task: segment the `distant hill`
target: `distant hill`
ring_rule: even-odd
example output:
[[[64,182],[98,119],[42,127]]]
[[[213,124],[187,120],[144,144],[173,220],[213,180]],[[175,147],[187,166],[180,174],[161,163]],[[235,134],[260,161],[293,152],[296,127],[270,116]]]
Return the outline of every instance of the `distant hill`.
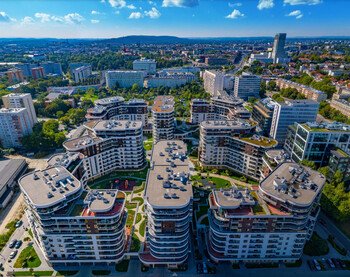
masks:
[[[185,38],[181,38],[174,36],[155,36],[137,35],[133,35],[131,36],[126,36],[117,38],[107,39],[100,40],[100,42],[109,43],[131,44],[139,44],[137,43],[146,44],[168,44],[187,43],[191,43],[192,41],[191,39]]]

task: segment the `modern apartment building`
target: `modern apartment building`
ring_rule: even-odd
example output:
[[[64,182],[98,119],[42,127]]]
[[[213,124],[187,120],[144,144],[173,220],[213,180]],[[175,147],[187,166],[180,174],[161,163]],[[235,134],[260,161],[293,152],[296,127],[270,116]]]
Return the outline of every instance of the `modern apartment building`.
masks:
[[[204,88],[207,93],[208,93],[212,96],[218,96],[223,91],[224,83],[224,75],[222,72],[211,70],[205,70],[202,75]]]
[[[2,97],[3,103],[5,108],[9,109],[14,108],[25,108],[28,114],[29,119],[32,127],[38,122],[32,98],[30,93],[11,93]]]
[[[19,184],[27,206],[27,215],[34,239],[38,244],[48,262],[53,266],[111,265],[118,262],[123,258],[126,244],[126,237],[125,226],[127,214],[125,210],[126,195],[122,192],[117,190],[84,190],[84,182],[80,181],[65,168],[61,166],[54,166],[32,172],[20,178]]]
[[[44,62],[46,63],[41,63],[42,68],[43,67],[45,74],[46,75],[63,75],[63,73],[62,68],[60,63],[52,62]]]
[[[287,162],[280,165],[265,179],[260,183],[258,193],[247,188],[243,189],[233,188],[229,190],[214,190],[209,196],[210,209],[208,213],[210,230],[209,228],[208,251],[210,256],[215,262],[226,261],[237,263],[242,262],[294,262],[301,258],[306,241],[311,237],[320,210],[319,203],[321,192],[325,183],[325,178],[318,172],[294,163]]]
[[[274,111],[274,109],[276,102],[274,101],[270,98],[265,98],[260,100],[254,104],[252,114],[252,118],[258,125],[264,135],[267,136],[270,134],[271,125]]]
[[[274,41],[272,54],[272,58],[274,63],[284,63],[284,60],[288,57],[285,51],[285,49],[286,33],[279,33],[275,35]]]
[[[279,77],[276,81],[276,85],[281,89],[289,88],[293,88],[297,90],[298,92],[302,94],[308,99],[313,100],[319,102],[323,101],[327,99],[327,94],[321,91],[315,89],[311,87],[307,86],[288,80],[280,78]]]
[[[264,180],[278,165],[287,161],[290,161],[290,157],[288,153],[285,150],[281,149],[270,149],[272,150],[267,150],[264,154],[262,159],[263,163],[259,173],[261,173],[260,180]]]
[[[277,141],[272,139],[253,134],[255,131],[255,126],[247,121],[239,120],[233,121],[205,121],[200,124],[199,163],[204,167],[228,169],[256,180],[260,180],[260,170],[262,166],[262,159],[264,152],[277,146]]]
[[[307,122],[312,122],[316,121],[316,119],[319,107],[319,103],[315,101],[311,100],[287,100],[283,102],[275,102],[274,107],[273,115],[271,123],[270,136],[278,141],[282,146],[286,138],[288,126],[292,125],[296,122],[302,123]]]
[[[78,83],[82,82],[88,78],[92,75],[92,69],[91,65],[87,65],[83,66],[76,68],[72,70],[73,79],[75,83]]]
[[[87,66],[91,66],[91,64],[83,62],[76,62],[74,63],[70,63],[69,66],[69,71],[71,75],[73,75],[73,71],[78,68],[81,67]]]
[[[121,120],[137,121],[141,121],[145,128],[148,124],[148,106],[144,99],[133,99],[126,101],[121,97],[117,96],[115,97],[111,97],[99,99],[94,102],[95,106],[87,110],[86,118],[88,121],[93,120],[106,120],[110,119]]]
[[[252,97],[258,98],[260,90],[261,78],[258,76],[243,72],[241,76],[236,76],[235,80],[234,89],[234,96],[237,97],[244,99],[242,100],[247,100]]]
[[[162,140],[170,140],[174,138],[175,127],[174,124],[174,98],[171,96],[159,96],[155,98],[154,103],[152,107],[153,127],[152,132],[153,130],[153,138],[155,142]]]
[[[243,107],[244,101],[241,99],[226,95],[223,97],[223,93],[221,96],[213,97],[209,100],[201,99],[193,99],[191,102],[191,124],[199,124],[204,121],[213,120],[231,120],[235,118],[248,119],[250,118],[250,112]]]
[[[117,86],[121,88],[129,88],[136,84],[141,88],[143,87],[144,78],[145,74],[143,71],[129,71],[116,70],[112,71],[108,71],[105,73],[106,83],[107,88],[113,88]]]
[[[191,184],[189,182],[189,168],[188,159],[186,155],[187,148],[186,144],[178,140],[166,140],[155,143],[153,147],[151,159],[151,167],[148,173],[145,190],[145,211],[147,215],[146,242],[143,252],[139,256],[142,263],[148,266],[163,265],[175,268],[186,262],[190,249],[190,228],[192,212],[192,200],[193,196]]]
[[[141,59],[133,61],[133,70],[138,71],[143,71],[147,73],[148,74],[155,74],[156,72],[156,61],[153,59],[147,59],[141,58]]]
[[[288,128],[288,133],[284,148],[290,155],[293,161],[298,162],[305,159],[305,160],[314,161],[316,165],[321,166],[325,165],[328,163],[330,155],[330,151],[336,148],[339,148],[348,154],[350,153],[350,125],[335,122],[330,124],[322,123],[306,123],[304,124],[296,123]]]
[[[3,107],[0,111],[0,137],[1,145],[5,148],[17,148],[22,146],[21,141],[23,137],[32,133],[32,123],[27,112],[26,108],[12,108],[8,109]]]
[[[144,168],[146,164],[145,154],[143,146],[143,134],[142,121],[110,120],[108,121],[93,121],[87,122],[84,126],[88,131],[86,135],[65,141],[62,146],[68,151],[64,154],[59,154],[54,156],[49,160],[49,164],[54,165],[60,165],[69,169],[69,171],[81,180],[90,180],[107,174],[117,170],[135,170]]]

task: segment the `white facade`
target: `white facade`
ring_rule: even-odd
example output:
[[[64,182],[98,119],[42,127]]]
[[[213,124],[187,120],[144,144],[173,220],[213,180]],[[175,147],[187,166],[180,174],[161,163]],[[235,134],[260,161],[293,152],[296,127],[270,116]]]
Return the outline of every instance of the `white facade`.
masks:
[[[168,74],[155,77],[150,77],[145,80],[145,87],[147,88],[164,87],[168,87],[172,88],[184,85],[187,83],[191,82],[196,79],[195,75],[191,73],[171,73],[173,74]]]
[[[92,69],[91,65],[85,65],[72,70],[73,76],[74,81],[77,83],[83,82],[86,79],[92,75]]]
[[[141,60],[137,60],[133,61],[133,70],[138,71],[144,71],[148,74],[155,74],[156,72],[156,61],[153,59],[139,59]]]
[[[305,122],[314,122],[316,119],[319,107],[319,103],[315,101],[311,100],[289,100],[284,103],[275,102],[274,109],[272,119],[270,132],[270,136],[276,140],[283,145],[287,135],[288,126],[293,124],[296,122],[304,123]]]
[[[4,107],[8,109],[15,108],[25,108],[28,114],[31,125],[33,128],[33,125],[37,123],[37,118],[32,98],[30,94],[11,93],[2,97],[3,103],[4,103]]]
[[[21,140],[23,137],[32,133],[32,124],[26,109],[24,108],[16,108],[10,109],[2,108],[0,111],[0,138],[2,146],[6,148],[21,147]]]
[[[222,72],[205,70],[202,77],[203,77],[204,87],[205,91],[211,95],[212,96],[216,96],[220,94],[223,90],[224,86],[224,75]]]
[[[127,88],[131,87],[135,84],[137,84],[140,88],[143,87],[144,77],[144,72],[140,71],[126,71],[116,70],[114,71],[107,71],[105,74],[106,80],[106,84],[107,88],[113,88],[117,85],[122,88]]]
[[[237,97],[247,100],[251,97],[254,97],[258,99],[260,90],[261,78],[258,76],[246,73],[242,73],[242,75],[235,78],[234,91],[234,96]]]
[[[162,140],[170,140],[174,138],[174,133],[175,129],[174,124],[174,100],[172,96],[158,96],[155,100],[152,108],[153,126],[153,137],[155,142]]]

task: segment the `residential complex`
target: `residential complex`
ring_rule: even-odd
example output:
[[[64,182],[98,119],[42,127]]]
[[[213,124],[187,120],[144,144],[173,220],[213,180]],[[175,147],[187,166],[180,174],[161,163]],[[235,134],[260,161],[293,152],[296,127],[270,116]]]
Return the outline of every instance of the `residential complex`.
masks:
[[[319,102],[323,101],[327,99],[327,94],[321,91],[314,89],[311,87],[307,86],[288,80],[280,78],[279,77],[276,81],[276,85],[281,89],[289,88],[293,88],[296,89],[299,93],[303,94],[307,99],[313,100]]]
[[[170,140],[174,138],[174,133],[175,129],[174,124],[174,98],[171,96],[157,96],[154,101],[152,108],[153,126],[152,132],[153,130],[153,138],[155,142],[162,140]]]
[[[241,99],[226,95],[227,96],[220,95],[222,96],[213,97],[209,100],[199,99],[193,99],[191,102],[191,124],[199,124],[204,121],[213,120],[231,120],[235,118],[248,119],[250,118],[250,112],[246,109],[243,106],[244,101]]]
[[[92,69],[91,65],[85,65],[80,67],[79,67],[72,70],[73,78],[74,82],[79,83],[83,82],[85,80],[92,75]]]
[[[144,77],[145,72],[139,71],[129,71],[115,70],[113,71],[108,71],[105,73],[106,81],[106,87],[109,88],[115,88],[116,86],[122,88],[129,88],[133,86],[135,84],[139,86],[141,88],[143,87]]]
[[[156,61],[153,59],[147,59],[141,58],[143,59],[133,61],[133,70],[138,71],[143,71],[147,73],[148,74],[155,74],[156,72]]]
[[[4,108],[0,108],[0,137],[1,145],[5,148],[18,148],[22,146],[21,141],[23,137],[32,133],[32,123],[28,113],[25,108],[9,108],[11,109]]]
[[[274,102],[274,109],[271,123],[270,136],[278,141],[282,146],[286,138],[288,126],[294,124],[294,122],[298,122],[302,123],[307,122],[312,122],[316,121],[316,119],[319,107],[319,103],[315,101],[311,100],[286,100],[283,102]]]
[[[222,92],[224,84],[224,76],[222,72],[216,71],[210,70],[212,71],[206,70],[205,70],[202,76],[203,80],[204,83],[203,83],[205,91],[208,93],[212,96],[216,96],[220,94]]]
[[[234,96],[237,97],[241,98],[244,100],[248,100],[248,99],[253,97],[258,98],[260,90],[261,78],[258,76],[243,72],[241,76],[236,76],[235,80],[234,89]]]
[[[99,99],[94,102],[95,106],[87,110],[86,118],[88,121],[93,120],[106,120],[111,119],[122,120],[137,121],[141,121],[145,128],[148,124],[148,106],[145,100],[139,99],[132,99],[128,101],[125,101],[124,98],[118,96]]]
[[[27,215],[34,239],[42,251],[47,261],[53,266],[78,266],[98,264],[105,265],[117,263],[123,258],[126,242],[125,224],[127,214],[125,210],[126,195],[122,192],[117,190],[92,190],[84,191],[85,183],[80,181],[65,168],[61,166],[56,166],[34,171],[20,178],[19,184],[27,205]]]
[[[32,127],[37,123],[37,118],[31,95],[32,94],[26,93],[11,93],[2,97],[3,103],[5,108],[9,109],[14,108],[25,108]]]
[[[255,126],[247,121],[239,120],[235,120],[233,121],[205,121],[200,124],[199,162],[203,167],[228,169],[256,180],[260,180],[260,171],[262,164],[262,158],[266,150],[268,150],[277,146],[277,141],[254,134]]]
[[[298,162],[305,160],[313,161],[318,166],[322,166],[328,163],[330,155],[330,150],[337,148],[339,148],[345,152],[350,154],[350,125],[335,122],[333,123],[306,123],[304,124],[296,123],[288,128],[288,132],[286,141],[284,147],[291,157],[293,161]]]
[[[36,79],[40,79],[45,77],[46,75],[43,67],[39,66],[40,67],[35,67],[31,68],[31,77],[36,80]]]
[[[187,148],[186,144],[178,140],[164,140],[154,144],[151,159],[151,167],[148,173],[146,183],[144,201],[145,199],[145,211],[147,215],[146,242],[143,252],[139,256],[142,263],[148,266],[163,265],[175,268],[187,261],[190,249],[190,228],[192,213],[192,188],[189,182],[189,168],[188,159],[186,155]]]
[[[7,75],[8,79],[11,84],[15,83],[19,83],[24,81],[24,78],[22,70],[14,68],[8,71],[7,70]]]
[[[76,176],[81,180],[90,180],[107,174],[117,170],[134,170],[143,169],[146,165],[145,155],[143,147],[143,138],[142,121],[113,120],[106,121],[92,121],[88,122],[84,125],[87,130],[87,134],[80,137],[68,140],[62,144],[68,153],[55,155],[49,160],[49,164],[63,166],[67,168]]]
[[[208,213],[210,229],[208,243],[208,251],[211,258],[216,262],[227,261],[238,263],[242,261],[247,262],[295,262],[302,256],[305,243],[310,238],[314,228],[320,208],[318,204],[321,196],[321,192],[325,183],[325,178],[318,172],[291,162],[286,162],[277,167],[269,176],[260,183],[258,193],[245,189],[233,188],[229,190],[214,190],[209,196],[210,209]]]

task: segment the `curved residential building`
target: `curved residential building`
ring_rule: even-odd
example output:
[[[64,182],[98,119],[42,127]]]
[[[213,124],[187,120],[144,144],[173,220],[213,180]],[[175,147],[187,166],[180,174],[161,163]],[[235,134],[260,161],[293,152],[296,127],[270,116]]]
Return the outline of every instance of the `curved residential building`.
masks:
[[[146,241],[144,251],[139,256],[142,263],[148,266],[163,265],[170,267],[175,267],[186,262],[190,248],[190,226],[192,211],[192,188],[189,182],[189,172],[188,159],[186,155],[187,147],[182,141],[174,140],[176,141],[162,141],[155,143],[152,150],[151,167],[147,176],[145,192],[145,203],[147,218],[147,222]]]
[[[324,176],[315,171],[297,164],[287,162],[280,165],[264,180],[260,184],[258,193],[247,189],[241,190],[234,188],[230,190],[213,191],[209,197],[210,209],[208,213],[210,228],[209,232],[208,249],[209,254],[214,261],[251,262],[276,262],[283,261],[292,262],[296,261],[302,256],[304,245],[313,232],[319,211],[319,201],[325,181]]]
[[[175,129],[174,124],[174,98],[171,96],[157,96],[152,107],[153,125],[153,137],[155,142],[162,140],[170,140],[174,138],[174,133]]]
[[[126,221],[125,202],[125,194],[117,190],[94,190],[84,191],[82,183],[65,168],[61,166],[54,166],[46,169],[32,172],[20,178],[19,184],[27,205],[27,214],[34,238],[43,252],[46,259],[52,266],[73,266],[99,264],[105,265],[118,262],[123,258],[126,241],[125,226]]]
[[[126,102],[123,97],[116,96],[100,99],[95,101],[95,107],[88,109],[86,117],[87,120],[106,120],[111,119],[120,120],[141,121],[145,128],[148,124],[148,105],[144,100],[140,99],[132,99]]]
[[[247,121],[239,120],[233,121],[204,121],[200,125],[199,163],[204,167],[225,168],[237,172],[255,180],[259,180],[260,176],[260,169],[262,165],[262,158],[266,150],[273,148],[277,146],[277,141],[272,139],[256,135],[252,135],[256,127]]]
[[[68,151],[64,154],[59,154],[52,157],[48,162],[52,165],[62,165],[79,178],[83,178],[87,180],[102,176],[116,170],[135,170],[144,168],[146,165],[145,152],[143,146],[143,130],[141,121],[110,120],[106,121],[90,121],[85,124],[85,128],[89,131],[87,134],[81,137],[65,141],[62,146]]]

